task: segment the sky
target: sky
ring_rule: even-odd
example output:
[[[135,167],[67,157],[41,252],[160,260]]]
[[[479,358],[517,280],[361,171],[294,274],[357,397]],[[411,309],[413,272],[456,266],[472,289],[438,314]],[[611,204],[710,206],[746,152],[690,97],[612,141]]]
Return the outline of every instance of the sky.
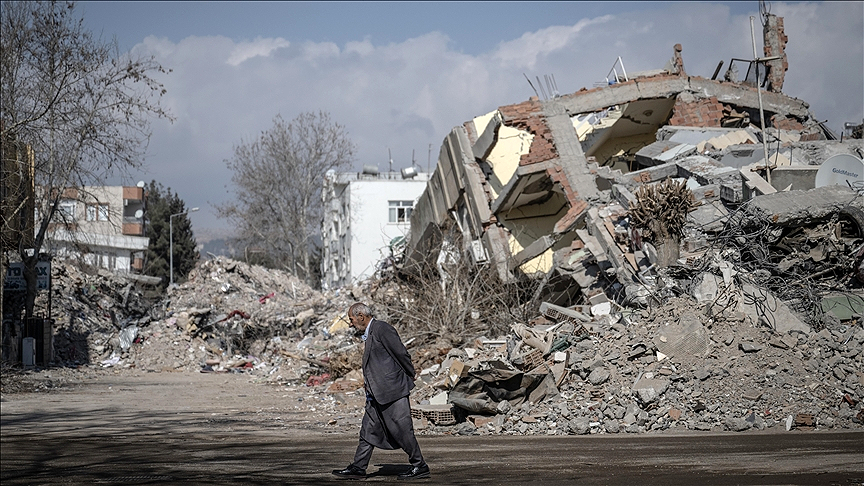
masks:
[[[180,195],[188,208],[199,207],[190,217],[199,242],[231,233],[229,221],[218,218],[215,207],[233,198],[232,174],[226,164],[237,144],[249,141],[272,126],[277,114],[289,121],[303,112],[328,112],[357,146],[354,168],[372,165],[388,171],[391,152],[395,171],[415,163],[422,171],[434,168],[441,142],[453,127],[503,106],[525,101],[535,93],[526,80],[553,74],[562,95],[603,81],[619,56],[628,72],[661,69],[672,56],[674,44],[681,43],[686,73],[710,78],[719,61],[753,58],[749,16],[755,16],[757,50],[763,52],[758,2],[168,2],[81,2],[76,5],[87,27],[105,40],[116,40],[122,52],[153,57],[171,73],[159,77],[167,91],[162,101],[176,120],[154,120],[144,169],[114,182],[129,185],[153,179]],[[813,114],[839,134],[844,123],[864,121],[864,2],[767,2],[768,11],[784,18],[789,68],[785,76],[784,94],[807,101]]]

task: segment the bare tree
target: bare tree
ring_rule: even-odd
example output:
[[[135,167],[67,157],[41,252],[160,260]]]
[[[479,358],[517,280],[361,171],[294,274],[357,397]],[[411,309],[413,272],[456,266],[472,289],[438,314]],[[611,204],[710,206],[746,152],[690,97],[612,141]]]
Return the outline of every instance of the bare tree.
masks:
[[[72,193],[80,193],[85,185],[104,185],[106,179],[140,167],[150,134],[150,118],[172,118],[158,103],[166,89],[153,77],[167,72],[151,57],[138,57],[120,54],[116,41],[108,42],[94,36],[83,27],[83,20],[77,16],[73,2],[19,2],[3,1],[0,29],[0,94],[3,143],[25,144],[33,149],[32,167],[20,167],[21,171],[32,171],[36,196],[35,237],[30,241],[22,239],[15,249],[24,263],[27,286],[25,316],[32,315],[36,291],[36,265],[50,227],[55,224],[72,224],[57,211],[62,198]]]
[[[242,246],[260,246],[268,253],[270,262],[288,269],[311,285],[315,282],[315,269],[311,263],[311,257],[316,248],[314,237],[319,232],[322,204],[320,194],[325,173],[330,170],[343,170],[351,166],[355,148],[343,126],[331,121],[329,114],[306,112],[287,123],[279,114],[273,119],[273,126],[251,141],[242,141],[234,147],[233,157],[225,162],[234,173],[232,180],[235,186],[236,199],[218,208],[220,216],[227,218],[236,227],[238,243]]]

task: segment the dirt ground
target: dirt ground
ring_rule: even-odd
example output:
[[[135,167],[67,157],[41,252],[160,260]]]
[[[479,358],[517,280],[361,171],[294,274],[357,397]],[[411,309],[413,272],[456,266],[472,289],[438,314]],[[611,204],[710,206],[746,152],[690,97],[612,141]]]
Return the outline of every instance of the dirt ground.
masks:
[[[355,394],[329,395],[320,387],[284,386],[256,383],[243,373],[145,372],[134,370],[83,368],[78,370],[54,369],[30,373],[13,386],[5,373],[0,416],[0,478],[3,484],[317,484],[336,480],[329,471],[349,464],[359,430],[361,398]],[[864,485],[864,432],[790,431],[776,427],[772,433],[746,432],[579,436],[497,436],[421,435],[419,441],[434,475],[427,484],[795,484]],[[406,465],[402,451],[376,451],[367,481],[391,481]]]

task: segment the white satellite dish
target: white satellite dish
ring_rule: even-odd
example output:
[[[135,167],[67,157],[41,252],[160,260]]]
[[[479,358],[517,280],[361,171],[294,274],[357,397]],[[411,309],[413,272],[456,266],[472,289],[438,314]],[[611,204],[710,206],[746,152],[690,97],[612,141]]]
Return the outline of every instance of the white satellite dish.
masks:
[[[140,188],[144,188],[145,187],[145,183],[142,179],[142,181],[139,181],[136,185],[136,187]]]
[[[135,214],[135,218],[139,219],[143,217],[143,210],[139,209],[140,210],[136,210]]]
[[[864,161],[850,154],[838,154],[829,158],[821,165],[816,174],[815,179],[815,187],[820,187],[828,185],[838,185],[849,186],[849,184],[864,184]]]

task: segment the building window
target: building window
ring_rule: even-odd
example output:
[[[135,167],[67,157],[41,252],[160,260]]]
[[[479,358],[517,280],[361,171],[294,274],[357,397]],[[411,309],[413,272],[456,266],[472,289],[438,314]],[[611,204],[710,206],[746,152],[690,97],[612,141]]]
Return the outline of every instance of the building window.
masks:
[[[86,221],[108,221],[108,204],[88,204],[86,207]]]
[[[413,201],[389,201],[389,223],[401,223],[410,222],[411,213],[413,208]]]
[[[65,221],[74,221],[75,217],[75,206],[76,204],[74,200],[62,200],[58,206],[58,216]]]

